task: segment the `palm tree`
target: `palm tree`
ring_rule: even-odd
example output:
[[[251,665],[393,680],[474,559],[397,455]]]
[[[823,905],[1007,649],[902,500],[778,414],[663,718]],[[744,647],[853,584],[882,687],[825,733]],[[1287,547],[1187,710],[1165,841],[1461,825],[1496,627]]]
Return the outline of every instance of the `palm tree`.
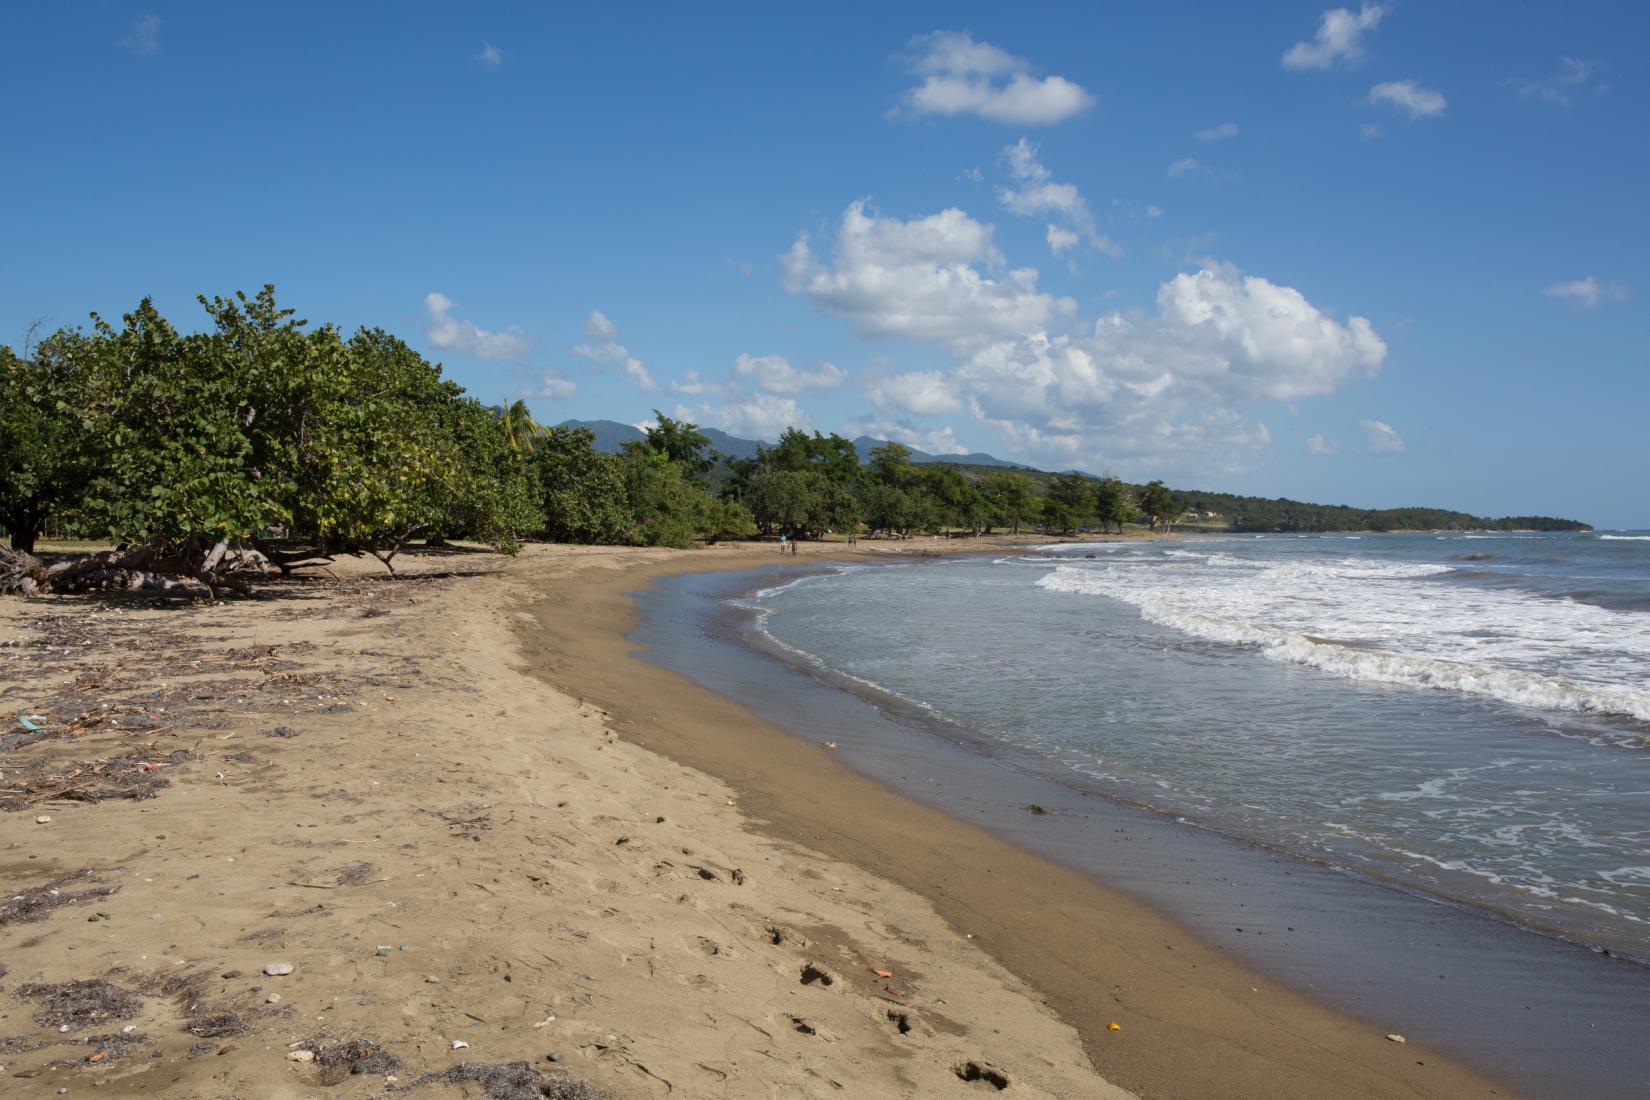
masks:
[[[531,450],[537,440],[549,434],[549,429],[537,423],[523,400],[518,399],[500,414],[508,441],[514,449],[524,452]]]

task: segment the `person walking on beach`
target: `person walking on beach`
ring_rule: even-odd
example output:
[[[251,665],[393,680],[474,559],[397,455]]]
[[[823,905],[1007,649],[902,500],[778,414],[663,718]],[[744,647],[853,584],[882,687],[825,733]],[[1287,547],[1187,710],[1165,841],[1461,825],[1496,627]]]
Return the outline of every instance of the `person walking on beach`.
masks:
[[[782,533],[779,537],[779,553],[782,555],[786,553],[787,549],[787,536]]]
[[[792,556],[796,556],[798,552],[797,539],[791,539],[791,552]]]

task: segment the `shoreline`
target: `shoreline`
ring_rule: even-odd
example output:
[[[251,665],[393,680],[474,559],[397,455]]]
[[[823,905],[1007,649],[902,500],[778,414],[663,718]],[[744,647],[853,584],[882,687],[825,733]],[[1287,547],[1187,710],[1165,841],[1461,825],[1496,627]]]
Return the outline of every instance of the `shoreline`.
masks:
[[[1397,876],[1347,865],[1246,836],[1216,824],[1181,822],[1238,847],[1353,879],[1372,888],[1395,892],[1536,937],[1561,948],[1606,958],[1650,973],[1650,948],[1595,941],[1571,932],[1560,924],[1539,922],[1515,910],[1496,908],[1470,896],[1418,886]],[[926,733],[983,758],[1002,759],[1005,749],[957,720],[934,714],[923,704],[882,686],[832,667],[772,636],[761,626],[753,623],[747,635],[743,628],[731,644],[757,656],[769,658],[831,690],[846,693],[880,711],[903,715],[898,724],[915,723]],[[1036,769],[1029,772],[1040,782],[1165,821],[1178,821],[1181,815],[1151,802],[1145,795],[1117,793],[1083,783],[1081,776],[1049,773]],[[718,599],[741,600],[762,590],[763,585],[752,583]],[[1019,754],[1011,748],[1005,751],[1012,758]],[[774,724],[798,736],[780,722]]]
[[[1107,1079],[1146,1096],[1509,1096],[1513,1091],[1416,1042],[1398,1045],[1377,1029],[1259,974],[1158,911],[1077,871],[1022,849],[999,835],[904,795],[851,769],[822,748],[763,721],[739,703],[633,656],[637,609],[627,593],[650,586],[652,578],[695,572],[887,559],[888,553],[835,547],[776,563],[773,551],[714,548],[667,559],[634,561],[533,604],[535,641],[549,641],[558,658],[533,669],[558,688],[604,707],[626,739],[734,786],[742,809],[763,833],[813,849],[899,883],[928,899],[951,926],[1040,992],[1058,1015],[1077,1030],[1092,1063]],[[1001,552],[1000,541],[930,554]]]

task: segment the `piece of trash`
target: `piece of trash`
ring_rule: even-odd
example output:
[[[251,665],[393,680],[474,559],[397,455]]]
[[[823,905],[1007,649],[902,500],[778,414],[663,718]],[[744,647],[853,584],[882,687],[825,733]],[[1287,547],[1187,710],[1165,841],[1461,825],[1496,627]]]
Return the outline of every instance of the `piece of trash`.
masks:
[[[880,978],[887,979],[893,976],[891,971],[875,968],[871,968],[871,972]]]
[[[18,723],[30,731],[40,731],[44,727],[40,725],[35,721],[41,719],[41,716],[29,716],[19,715],[17,719]]]
[[[1121,1029],[1120,1024],[1113,1022],[1108,1022],[1106,1026],[1108,1031],[1120,1031]]]
[[[453,1050],[467,1049],[471,1046],[467,1041],[461,1040],[453,1040],[451,1045]]]
[[[1403,1044],[1407,1041],[1403,1035],[1395,1033],[1390,1033],[1385,1036],[1390,1041],[1396,1043]]]
[[[834,749],[838,748],[838,743],[832,739],[823,743],[825,748]]]
[[[110,1057],[109,1051],[99,1051],[88,1056],[85,1061],[89,1063],[95,1063],[103,1061]]]

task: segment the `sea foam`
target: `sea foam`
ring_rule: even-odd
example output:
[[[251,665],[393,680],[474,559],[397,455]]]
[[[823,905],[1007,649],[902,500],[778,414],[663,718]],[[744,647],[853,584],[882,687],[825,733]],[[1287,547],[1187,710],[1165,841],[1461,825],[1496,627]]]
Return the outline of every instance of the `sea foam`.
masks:
[[[1486,697],[1529,708],[1622,716],[1650,723],[1650,691],[1639,685],[1650,654],[1650,616],[1611,611],[1567,600],[1542,600],[1526,595],[1419,582],[1453,572],[1451,566],[1350,559],[1278,563],[1216,554],[1195,566],[1178,560],[1154,565],[1059,566],[1037,582],[1048,591],[1110,597],[1134,606],[1146,620],[1211,641],[1256,648],[1268,659],[1311,667],[1356,681],[1409,685]]]

